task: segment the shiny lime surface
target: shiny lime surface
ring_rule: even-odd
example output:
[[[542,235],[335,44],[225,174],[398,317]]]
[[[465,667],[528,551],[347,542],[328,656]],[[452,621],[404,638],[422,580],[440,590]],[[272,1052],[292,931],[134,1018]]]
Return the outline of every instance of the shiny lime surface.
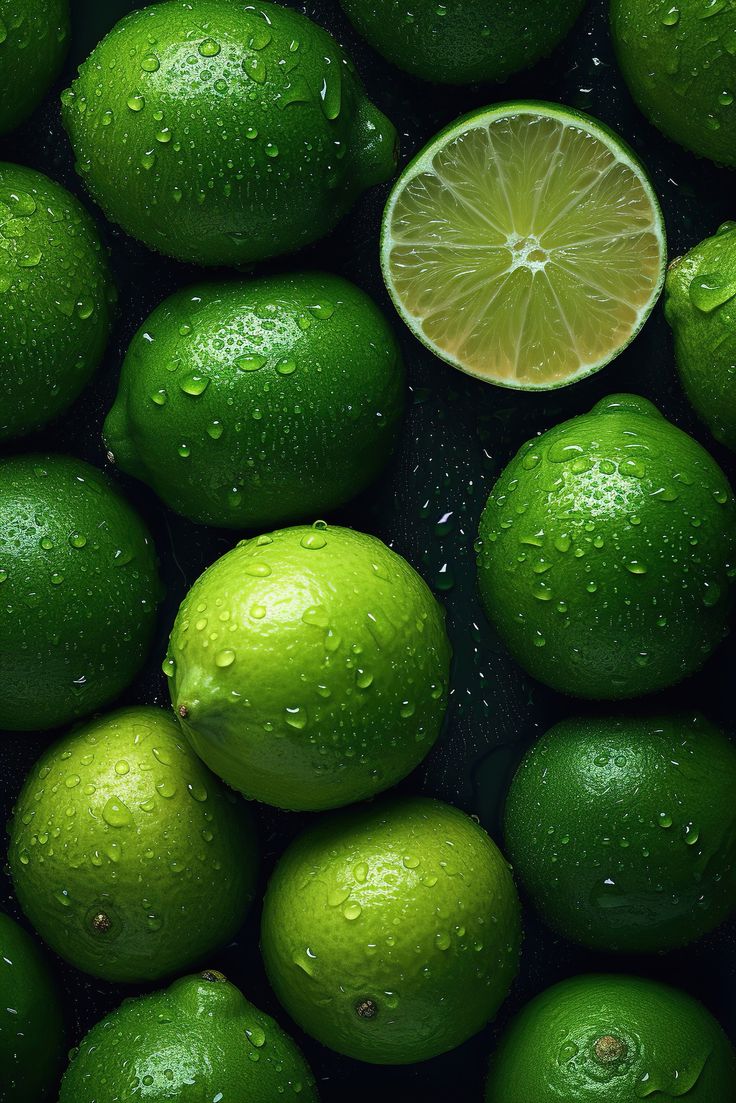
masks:
[[[565,937],[602,951],[655,952],[686,944],[717,927],[736,907],[736,747],[722,732],[699,716],[673,716],[642,719],[594,717],[561,721],[528,751],[510,787],[505,810],[505,844],[517,878],[544,919]]]
[[[629,1103],[641,1099],[679,1100],[684,1097],[690,1103],[730,1103],[736,1093],[736,1060],[733,1048],[716,1020],[691,996],[654,981],[631,976],[588,975],[576,977],[555,985],[530,1002],[512,1022],[492,1057],[484,1103],[598,1103]]]
[[[45,959],[38,945],[28,933],[8,915],[0,913],[0,1071],[0,1103],[36,1103],[54,1098],[64,1050],[64,1031],[60,998]]]
[[[155,614],[161,591],[152,539],[140,518],[101,471],[77,459],[60,456],[26,455],[0,460],[0,664],[5,689],[0,700],[0,727],[19,730],[49,729],[86,715],[115,697],[131,682],[145,661],[155,626]]]
[[[242,282],[200,284],[173,294],[153,312],[136,334],[125,358],[117,397],[104,425],[105,442],[120,467],[150,484],[170,507],[194,521],[242,530],[320,516],[341,505],[365,488],[383,468],[397,441],[405,400],[405,377],[399,349],[391,328],[371,299],[348,281],[326,274],[308,273]]]
[[[243,802],[223,786],[194,755],[170,714],[154,707],[134,707],[114,712],[78,728],[52,746],[33,768],[16,803],[8,856],[15,892],[25,912],[43,939],[77,968],[110,981],[140,982],[157,979],[192,965],[233,937],[243,920],[253,893],[257,864],[253,827]]]
[[[319,811],[367,798],[395,784],[424,759],[439,734],[447,703],[450,656],[443,611],[422,579],[407,562],[374,537],[322,523],[277,530],[242,543],[214,563],[193,586],[178,611],[165,664],[173,706],[195,750],[216,774],[247,796],[282,808]]]
[[[699,668],[726,634],[732,605],[736,544],[736,509],[731,488],[723,471],[701,445],[664,419],[651,402],[634,395],[614,395],[600,401],[590,413],[561,423],[523,446],[498,479],[482,515],[478,556],[479,590],[489,618],[514,656],[530,674],[561,692],[581,697],[608,699],[632,697],[670,686]]]
[[[480,1030],[497,1012],[517,971],[520,936],[519,904],[509,868],[499,850],[478,823],[453,806],[421,797],[399,797],[325,817],[291,844],[277,866],[267,890],[262,921],[262,948],[269,979],[279,999],[300,1026],[327,1046],[362,1061],[381,1064],[402,1064],[426,1060],[452,1049]]]
[[[266,1],[246,6],[225,0],[168,0],[125,16],[93,51],[70,89],[62,95],[63,119],[75,150],[78,168],[89,191],[109,219],[155,251],[203,265],[247,263],[294,250],[329,233],[363,190],[389,178],[394,171],[396,135],[393,125],[368,101],[350,60],[327,32],[298,12]]]
[[[93,221],[76,198],[48,177],[19,165],[0,163],[0,442],[39,428],[64,411],[79,394],[101,359],[109,336],[115,292],[105,252]]]
[[[270,1103],[291,1099],[306,1103],[317,1103],[318,1097],[313,1075],[296,1045],[271,1017],[257,1009],[222,974],[208,970],[200,975],[181,978],[165,990],[127,1000],[86,1034],[64,1077],[58,1103],[136,1103],[140,1098],[152,1103],[174,1100],[195,1103],[213,1100],[254,1103]]]
[[[0,0],[0,135],[10,132],[29,115],[40,102],[60,70],[69,42],[69,0]]]

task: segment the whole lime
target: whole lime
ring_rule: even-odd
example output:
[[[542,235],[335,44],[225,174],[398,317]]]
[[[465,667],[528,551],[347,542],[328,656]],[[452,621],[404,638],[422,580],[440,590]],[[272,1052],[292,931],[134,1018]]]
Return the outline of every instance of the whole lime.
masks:
[[[445,630],[444,613],[422,579],[405,560],[372,536],[321,523],[284,529],[243,542],[212,565],[192,587],[177,613],[164,670],[169,675],[172,703],[195,750],[218,775],[251,798],[288,809],[319,810],[359,801],[395,784],[422,761],[439,734],[447,704],[450,646]]]
[[[16,165],[0,163],[0,441],[38,428],[66,409],[81,391],[101,359],[109,336],[115,291],[96,227],[82,206],[68,191],[38,172]]]
[[[67,49],[69,36],[69,0],[0,0],[0,134],[5,134],[23,121],[40,102],[60,69]]]
[[[453,0],[440,4],[433,0],[391,0],[387,2],[372,0],[339,0],[349,18],[375,49],[398,67],[425,80],[455,84],[503,80],[515,72],[528,67],[553,50],[567,34],[583,8],[585,0],[558,0],[553,5],[541,0]]]
[[[682,384],[691,403],[717,440],[736,450],[736,223],[726,223],[713,235],[670,264],[666,283],[665,316],[673,330],[677,366]]]
[[[484,1103],[558,1103],[562,1100],[578,1103],[627,1103],[651,1096],[665,1101],[686,1096],[689,1103],[731,1103],[736,1094],[736,1061],[733,1048],[720,1026],[701,1004],[685,993],[653,981],[626,975],[592,975],[575,977],[554,986],[532,1000],[512,1022],[491,1060]]]
[[[64,1030],[59,996],[45,960],[35,941],[14,920],[0,912],[0,1071],[0,1103],[35,1103],[56,1097],[55,1090],[64,1050]]]
[[[79,460],[61,456],[28,455],[0,460],[0,667],[3,672],[3,692],[0,698],[0,729],[29,730],[52,728],[87,714],[115,697],[132,681],[144,661],[155,629],[155,611],[161,592],[152,540],[140,518],[100,471]]]
[[[716,927],[736,906],[736,749],[723,733],[699,717],[672,716],[647,719],[590,718],[567,720],[556,725],[528,751],[510,787],[505,814],[505,842],[515,873],[536,908],[550,925],[571,940],[605,951],[655,952],[686,944]]]
[[[9,864],[18,900],[37,931],[57,953],[83,971],[113,981],[151,981],[189,966],[229,940],[240,927],[252,897],[257,863],[253,829],[247,807],[208,772],[191,750],[170,714],[154,707],[134,707],[115,712],[80,727],[54,744],[31,770],[18,799],[10,830]]]
[[[695,153],[725,165],[736,166],[736,116],[733,109],[736,43],[732,3],[672,3],[668,0],[611,0],[610,13],[612,35],[618,63],[632,96],[641,110],[666,136]]]
[[[488,616],[515,657],[532,676],[562,692],[589,698],[629,698],[669,686],[699,668],[726,633],[733,602],[734,557],[736,553],[736,508],[728,480],[714,460],[698,443],[664,419],[650,402],[635,395],[616,395],[600,401],[589,414],[566,421],[525,444],[498,479],[481,518],[478,562],[480,591]]]
[[[478,823],[454,807],[427,798],[403,797],[339,813],[319,821],[289,847],[277,866],[266,892],[262,922],[262,948],[269,979],[279,999],[298,1024],[322,1043],[349,1056],[372,1063],[399,1064],[422,1061],[452,1049],[480,1030],[494,1015],[508,991],[517,968],[520,939],[519,903],[509,868],[501,853]]]
[[[105,440],[118,466],[149,483],[171,508],[197,522],[235,528],[263,527],[329,512],[363,490],[383,468],[396,442],[404,405],[405,380],[399,347],[388,324],[374,303],[360,289],[334,275],[305,274],[267,278],[246,283],[201,284],[173,295],[154,311],[134,338],[124,362],[118,395],[104,425]]]
[[[149,247],[178,259],[203,264],[240,264],[295,250],[331,231],[362,191],[391,177],[395,166],[396,131],[389,121],[368,101],[350,60],[327,32],[296,11],[272,3],[234,4],[229,0],[167,0],[125,16],[93,51],[70,90],[62,94],[63,115],[86,186],[109,218]]]
[[[318,1097],[313,1075],[297,1046],[271,1017],[257,1009],[220,973],[208,970],[199,976],[182,977],[165,990],[129,999],[94,1027],[83,1040],[64,1077],[58,1103],[129,1103],[138,1098],[154,1103],[175,1100],[268,1103],[296,1098],[302,1103],[317,1103]]]

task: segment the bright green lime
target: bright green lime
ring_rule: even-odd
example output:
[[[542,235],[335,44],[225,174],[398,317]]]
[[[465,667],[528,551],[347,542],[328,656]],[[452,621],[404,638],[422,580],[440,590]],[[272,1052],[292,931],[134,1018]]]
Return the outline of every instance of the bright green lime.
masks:
[[[63,116],[85,184],[108,218],[153,249],[176,258],[203,264],[240,264],[294,250],[329,233],[364,189],[388,179],[395,169],[396,129],[367,99],[350,60],[328,33],[298,12],[266,1],[248,5],[222,0],[168,0],[126,15],[94,50],[71,89],[62,94]]]
[[[148,1103],[176,1100],[180,1103],[274,1103],[291,1100],[301,1103],[319,1103],[314,1078],[298,1047],[271,1017],[257,1009],[220,973],[209,970],[198,976],[182,977],[165,990],[127,1000],[86,1034],[64,1077],[58,1103],[128,1103],[140,1098]]]
[[[736,97],[736,30],[732,0],[611,0],[611,31],[619,65],[633,98],[644,113],[665,135],[697,154],[729,166],[736,166],[736,112],[733,105]]]
[[[588,975],[572,978],[552,987],[528,1004],[512,1022],[492,1058],[484,1103],[632,1103],[644,1099],[674,1101],[684,1097],[688,1103],[731,1103],[736,1096],[736,1060],[733,1048],[720,1026],[701,1004],[685,993],[653,981],[631,976]]]
[[[700,667],[726,633],[733,602],[733,580],[736,551],[736,508],[728,480],[714,460],[698,443],[665,420],[651,403],[635,395],[614,395],[600,401],[590,413],[562,423],[524,445],[498,479],[481,518],[478,563],[480,591],[488,616],[517,660],[530,674],[561,692],[595,699],[632,697],[670,686]]]
[[[100,360],[107,342],[115,293],[104,252],[94,224],[82,206],[68,191],[38,172],[17,165],[0,163],[0,441],[37,429],[65,410],[84,387]]]
[[[398,782],[425,757],[439,734],[447,704],[450,652],[443,611],[422,579],[404,559],[371,536],[318,522],[313,526],[292,527],[243,542],[207,569],[186,596],[176,617],[164,670],[169,675],[172,703],[193,746],[212,770],[249,797],[285,808],[317,811],[364,799]]]
[[[296,840],[281,858],[267,889],[262,922],[262,949],[269,978],[277,996],[300,1026],[327,1046],[360,1060],[381,1064],[400,1064],[422,1061],[452,1049],[480,1030],[495,1014],[508,991],[517,968],[520,938],[520,909],[509,867],[500,852],[478,823],[454,807],[427,798],[402,797],[325,817]]]
[[[714,236],[705,240],[670,265],[666,283],[665,315],[673,330],[678,370],[684,388],[692,404],[718,441],[736,450],[736,222],[723,225]]]
[[[0,913],[0,1103],[36,1103],[54,1098],[64,1050],[64,1030],[59,995],[51,977],[48,966],[36,942],[14,921],[7,915]]]
[[[262,527],[328,513],[364,489],[379,473],[395,446],[404,406],[404,372],[398,345],[383,315],[363,291],[339,277],[312,273],[225,284],[201,284],[175,294],[154,310],[134,338],[124,362],[119,392],[104,428],[105,441],[119,466],[149,483],[171,508],[197,522],[241,529]]]
[[[60,955],[82,970],[115,982],[153,980],[192,965],[230,939],[242,923],[252,896],[257,863],[253,830],[247,809],[194,755],[170,714],[150,706],[117,711],[80,727],[54,744],[33,768],[17,801],[10,831],[9,863],[17,898],[38,932]]]
[[[0,0],[0,134],[5,134],[23,121],[40,102],[60,69],[67,49],[69,36],[69,0]]]
[[[655,952],[683,945],[712,930],[736,908],[736,749],[722,732],[699,717],[674,716],[645,719],[590,718],[564,721],[554,727],[528,751],[510,787],[505,814],[505,844],[517,877],[544,920],[568,938],[603,951]]]
[[[446,0],[442,3],[432,0],[341,0],[342,6],[356,27],[380,53],[397,66],[425,80],[455,84],[502,80],[519,70],[528,67],[547,54],[566,36],[584,6],[584,0],[524,0]]]
[[[152,539],[140,518],[100,471],[79,460],[61,456],[27,455],[0,461],[0,667],[3,673],[3,691],[0,697],[0,728],[31,730],[55,727],[88,714],[114,698],[132,681],[144,661],[153,636],[157,603],[162,596]]]

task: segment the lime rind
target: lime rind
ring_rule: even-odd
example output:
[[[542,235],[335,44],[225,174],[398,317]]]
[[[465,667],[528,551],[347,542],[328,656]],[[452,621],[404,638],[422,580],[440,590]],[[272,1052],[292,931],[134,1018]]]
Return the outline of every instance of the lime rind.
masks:
[[[620,137],[599,121],[565,106],[535,101],[505,103],[473,112],[445,128],[407,166],[390,195],[384,215],[381,238],[381,264],[385,282],[398,313],[416,337],[438,357],[467,374],[502,387],[521,390],[552,390],[571,384],[602,369],[631,343],[647,320],[663,288],[666,266],[666,235],[659,201],[640,160]],[[577,367],[540,372],[538,379],[494,372],[493,367],[481,369],[447,347],[426,330],[426,317],[408,307],[397,285],[392,267],[398,241],[393,228],[398,204],[414,181],[438,178],[437,161],[452,143],[457,143],[475,131],[489,130],[492,124],[524,115],[564,124],[584,139],[594,138],[607,164],[593,186],[612,174],[624,177],[633,194],[638,193],[641,212],[647,219],[629,234],[603,230],[601,240],[619,246],[619,263],[626,279],[639,279],[638,302],[629,304],[621,300],[621,311],[630,315],[606,345],[587,358],[581,355]],[[498,239],[505,229],[494,222],[491,211],[467,201],[467,195],[462,198],[462,221],[474,231],[481,222],[486,233],[497,237],[485,245],[484,264],[495,250],[496,271],[488,266],[486,274],[490,281],[511,273],[507,260],[498,256],[503,252],[509,257],[510,241]],[[499,316],[510,340],[515,333],[519,341],[529,321],[529,302],[533,296],[531,289],[524,300],[523,295]],[[548,276],[545,282],[552,289],[542,310],[537,312],[535,340],[543,343],[547,338],[550,317],[557,307],[562,324],[566,323],[565,314]],[[646,264],[639,273],[636,269],[636,257],[628,256],[622,243],[633,234],[647,235]],[[617,265],[603,265],[597,257],[587,263],[598,267],[612,284],[608,289],[592,288],[616,301]],[[584,272],[578,279],[574,266],[563,276],[572,292],[586,285]],[[453,308],[442,301],[445,312],[439,311],[437,325],[440,329]],[[522,265],[529,261],[528,240],[522,239]],[[459,242],[471,260],[477,246]],[[434,213],[430,194],[424,203],[429,217]],[[437,237],[433,244],[448,251],[450,244]],[[594,312],[601,300],[589,296],[589,305]],[[485,163],[484,174],[477,177],[479,188],[486,186]],[[566,130],[557,128],[561,142]],[[609,213],[618,217],[614,203]],[[585,313],[577,310],[586,326]],[[567,326],[571,344],[574,336]],[[440,286],[449,286],[446,277]],[[533,254],[529,270],[534,270]]]

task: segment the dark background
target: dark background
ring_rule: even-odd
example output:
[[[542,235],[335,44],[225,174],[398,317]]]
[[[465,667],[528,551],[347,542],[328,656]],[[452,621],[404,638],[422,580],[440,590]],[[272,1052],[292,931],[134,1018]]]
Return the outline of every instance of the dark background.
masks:
[[[659,305],[641,334],[616,362],[591,379],[548,395],[507,391],[467,378],[434,358],[404,328],[390,306],[378,269],[378,229],[388,187],[367,194],[333,235],[298,256],[259,266],[262,273],[312,267],[341,273],[374,295],[394,321],[408,363],[412,402],[399,454],[389,473],[369,492],[330,519],[379,535],[420,571],[446,605],[455,654],[453,690],[446,731],[426,762],[401,787],[446,799],[477,815],[492,835],[499,839],[499,813],[506,785],[522,750],[557,719],[585,708],[534,683],[510,660],[483,617],[475,591],[473,544],[479,515],[497,473],[527,438],[563,419],[588,410],[604,394],[628,389],[648,396],[678,425],[697,436],[734,477],[736,463],[697,423],[677,383],[669,331]],[[334,0],[291,3],[330,30],[352,55],[374,101],[394,120],[402,137],[403,164],[440,128],[465,111],[505,99],[532,98],[559,101],[595,114],[623,134],[647,166],[664,209],[672,258],[736,215],[733,174],[687,154],[663,138],[634,108],[613,61],[604,0],[591,0],[573,33],[551,59],[503,84],[454,89],[427,85],[394,70],[357,37]],[[237,942],[207,963],[224,971],[257,1004],[274,1015],[298,1037],[312,1065],[325,1103],[382,1099],[480,1100],[486,1061],[495,1033],[521,1004],[553,981],[583,971],[630,971],[667,980],[697,995],[736,1036],[736,921],[683,952],[629,959],[581,951],[542,928],[525,909],[526,934],[520,976],[495,1025],[450,1054],[413,1068],[385,1068],[356,1064],[303,1037],[278,1006],[266,983],[258,951],[257,906]],[[59,424],[0,451],[61,451],[105,466],[99,430],[114,395],[121,358],[133,333],[154,306],[175,289],[199,278],[201,271],[153,255],[112,226],[100,224],[110,248],[121,299],[117,324],[104,364],[89,389]],[[160,664],[178,603],[202,569],[234,544],[237,534],[198,527],[168,512],[145,486],[122,477],[118,481],[146,519],[155,535],[168,592],[156,644],[147,668],[123,699],[125,703],[169,703]],[[59,115],[58,94],[97,41],[123,14],[140,5],[133,0],[72,0],[75,33],[64,75],[28,124],[0,142],[0,159],[27,164],[59,180],[84,200]],[[698,707],[730,727],[735,644],[728,641],[699,676],[639,708]],[[54,962],[65,994],[70,1045],[125,996],[141,991],[93,980],[58,961]],[[0,733],[0,822],[6,821],[27,770],[53,736]],[[266,875],[287,841],[309,818],[258,807]],[[0,905],[18,916],[8,878],[0,875]]]

